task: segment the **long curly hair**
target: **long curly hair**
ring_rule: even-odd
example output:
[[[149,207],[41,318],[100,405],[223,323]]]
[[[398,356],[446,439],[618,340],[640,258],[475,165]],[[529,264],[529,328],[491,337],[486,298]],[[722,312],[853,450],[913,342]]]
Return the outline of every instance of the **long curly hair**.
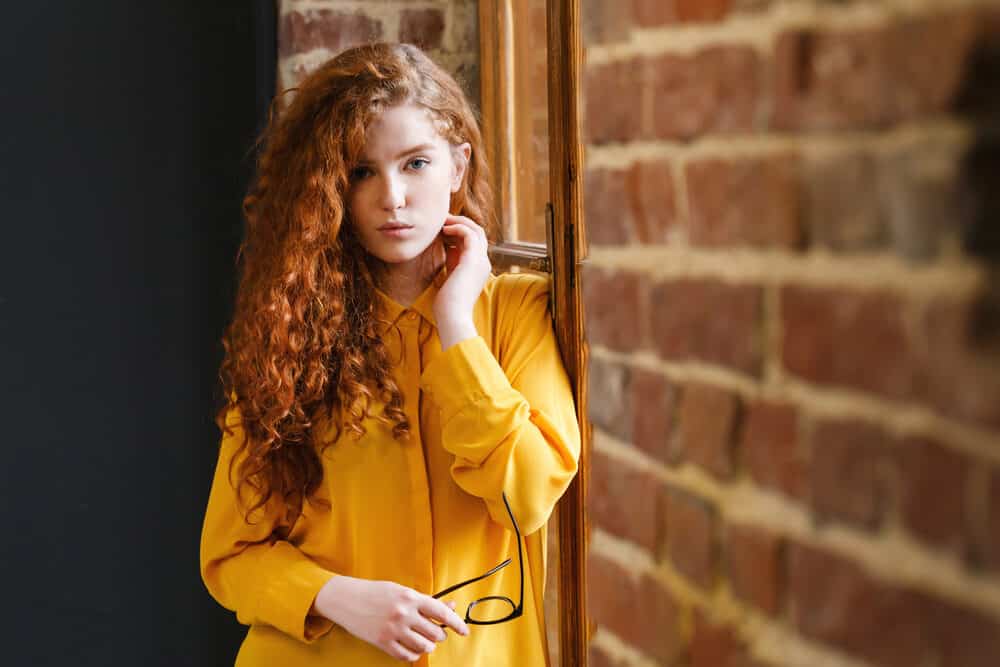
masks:
[[[245,435],[230,463],[229,475],[249,523],[251,513],[275,499],[285,511],[284,521],[290,526],[322,482],[321,452],[345,430],[359,438],[367,431],[362,423],[381,404],[374,416],[401,442],[409,438],[413,425],[407,420],[402,392],[392,377],[390,359],[377,330],[374,264],[353,233],[345,203],[351,168],[361,157],[367,128],[380,112],[397,105],[412,104],[428,109],[442,137],[454,145],[468,141],[473,149],[462,186],[451,198],[451,212],[469,217],[485,228],[490,239],[497,235],[483,142],[477,119],[457,82],[414,45],[374,43],[343,51],[300,82],[288,107],[278,113],[284,95],[275,96],[267,126],[258,139],[259,152],[254,179],[242,204],[247,231],[237,254],[239,277],[233,318],[223,337],[224,356],[219,375],[224,398],[215,421],[229,435],[234,413]],[[325,416],[337,435],[323,443],[315,426]],[[248,491],[255,501],[248,505],[243,498]]]

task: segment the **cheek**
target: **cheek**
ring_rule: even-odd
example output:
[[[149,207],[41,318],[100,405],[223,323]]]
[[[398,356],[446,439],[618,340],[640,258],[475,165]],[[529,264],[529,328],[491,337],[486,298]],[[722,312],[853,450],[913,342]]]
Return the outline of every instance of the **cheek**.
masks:
[[[449,207],[451,195],[451,181],[450,174],[442,170],[443,171],[435,174],[426,191],[425,201],[432,202],[435,207]]]

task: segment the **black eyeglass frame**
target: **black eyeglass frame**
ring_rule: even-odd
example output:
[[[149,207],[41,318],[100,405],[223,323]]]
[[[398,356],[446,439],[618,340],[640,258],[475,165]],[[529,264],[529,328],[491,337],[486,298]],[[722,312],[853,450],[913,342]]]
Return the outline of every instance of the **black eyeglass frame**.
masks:
[[[519,601],[517,605],[509,598],[505,596],[488,596],[477,599],[470,603],[467,609],[464,620],[466,624],[483,625],[490,625],[502,623],[523,616],[523,599],[524,575],[522,538],[515,518],[506,495],[502,491],[502,499],[509,515],[517,538],[519,567],[520,572]],[[508,615],[502,618],[493,620],[478,620],[471,618],[471,611],[476,605],[488,601],[503,601],[509,604],[512,610]],[[449,587],[433,595],[436,600],[467,585],[477,582],[490,576],[509,565],[512,561],[508,558],[482,575],[459,583]]]

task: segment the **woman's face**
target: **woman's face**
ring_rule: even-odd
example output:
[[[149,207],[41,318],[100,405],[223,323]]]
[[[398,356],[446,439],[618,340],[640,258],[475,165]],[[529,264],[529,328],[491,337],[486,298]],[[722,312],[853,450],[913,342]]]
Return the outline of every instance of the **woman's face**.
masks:
[[[451,194],[460,188],[471,150],[467,142],[453,148],[435,129],[430,114],[420,106],[403,105],[387,109],[371,123],[366,133],[366,142],[359,162],[352,166],[347,202],[351,223],[363,247],[374,256],[389,264],[401,264],[418,258],[437,240],[449,210]]]

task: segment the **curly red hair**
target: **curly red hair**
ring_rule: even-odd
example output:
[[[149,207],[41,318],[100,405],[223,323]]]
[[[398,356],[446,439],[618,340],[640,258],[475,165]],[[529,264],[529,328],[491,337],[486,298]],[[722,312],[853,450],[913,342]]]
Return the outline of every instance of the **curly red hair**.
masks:
[[[475,115],[456,81],[413,45],[377,43],[346,50],[303,79],[286,110],[278,114],[273,104],[269,121],[258,142],[261,147],[255,177],[243,202],[246,233],[237,255],[240,271],[233,318],[223,337],[224,357],[220,371],[223,395],[230,399],[218,410],[217,423],[228,435],[227,416],[234,411],[245,435],[230,464],[230,478],[242,501],[246,490],[256,497],[245,516],[275,499],[281,502],[289,526],[322,482],[321,450],[337,438],[320,443],[315,425],[326,415],[338,436],[344,428],[358,438],[366,432],[362,422],[379,402],[384,408],[374,416],[400,441],[408,439],[412,427],[403,410],[403,395],[392,377],[387,351],[377,332],[373,273],[365,252],[352,231],[345,202],[351,167],[361,157],[367,127],[380,112],[395,105],[414,104],[428,109],[442,136],[454,146],[468,141],[473,149],[462,187],[452,195],[450,211],[472,218],[493,238],[497,236],[482,138]]]

